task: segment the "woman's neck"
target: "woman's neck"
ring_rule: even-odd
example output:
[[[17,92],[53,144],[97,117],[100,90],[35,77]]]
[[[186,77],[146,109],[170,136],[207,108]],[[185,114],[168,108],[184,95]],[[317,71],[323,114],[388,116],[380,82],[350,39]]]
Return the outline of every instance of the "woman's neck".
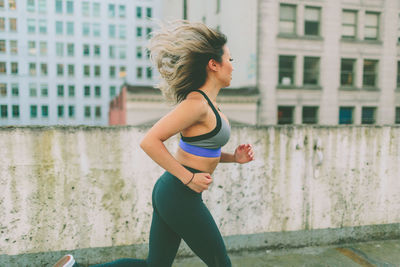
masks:
[[[203,86],[198,89],[202,91],[210,98],[211,101],[216,102],[216,99],[219,92],[221,88],[221,87],[216,84],[217,83],[210,81],[208,78]]]

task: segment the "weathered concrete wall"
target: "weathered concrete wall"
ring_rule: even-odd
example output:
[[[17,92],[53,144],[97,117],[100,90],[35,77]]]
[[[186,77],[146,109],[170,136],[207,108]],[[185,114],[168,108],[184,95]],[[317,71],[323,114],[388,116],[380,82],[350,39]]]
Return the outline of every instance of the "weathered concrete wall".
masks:
[[[230,142],[224,147],[226,151],[233,151],[238,143],[253,143],[257,160],[248,164],[220,164],[213,175],[214,182],[210,190],[202,195],[227,241],[229,249],[252,248],[259,246],[278,246],[284,244],[308,245],[312,243],[326,242],[339,242],[347,237],[366,239],[374,236],[362,235],[363,230],[336,232],[337,237],[331,237],[325,232],[315,239],[306,234],[331,229],[359,229],[365,226],[366,232],[376,233],[380,231],[382,237],[389,238],[382,229],[391,229],[391,234],[400,235],[400,127],[314,127],[292,126],[255,128],[249,127],[234,128]],[[147,243],[151,216],[151,192],[153,185],[163,170],[151,161],[139,147],[139,142],[147,129],[130,127],[104,128],[94,127],[16,128],[0,128],[0,262],[10,259],[10,255],[103,248],[131,246],[127,254],[144,257],[147,252],[145,247],[136,248],[135,244]],[[170,150],[175,152],[178,138],[174,137],[165,142]],[[291,238],[290,233],[301,233],[302,239],[295,235]],[[276,238],[272,233],[282,233],[281,238]]]

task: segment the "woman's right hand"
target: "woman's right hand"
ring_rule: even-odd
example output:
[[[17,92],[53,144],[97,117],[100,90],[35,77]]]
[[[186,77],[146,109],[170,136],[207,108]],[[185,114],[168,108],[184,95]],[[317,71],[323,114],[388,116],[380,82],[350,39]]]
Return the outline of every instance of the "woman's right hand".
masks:
[[[212,178],[210,174],[208,173],[195,173],[193,178],[191,182],[188,184],[187,185],[189,188],[198,193],[200,193],[208,189],[209,186],[212,182]]]

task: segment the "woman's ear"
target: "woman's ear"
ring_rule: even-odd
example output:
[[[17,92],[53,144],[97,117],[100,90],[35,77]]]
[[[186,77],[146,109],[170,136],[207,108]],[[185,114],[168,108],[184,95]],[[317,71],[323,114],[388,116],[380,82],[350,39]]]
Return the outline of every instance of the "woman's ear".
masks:
[[[208,65],[209,69],[213,71],[217,71],[218,70],[218,66],[217,62],[213,59],[210,59],[208,63]]]

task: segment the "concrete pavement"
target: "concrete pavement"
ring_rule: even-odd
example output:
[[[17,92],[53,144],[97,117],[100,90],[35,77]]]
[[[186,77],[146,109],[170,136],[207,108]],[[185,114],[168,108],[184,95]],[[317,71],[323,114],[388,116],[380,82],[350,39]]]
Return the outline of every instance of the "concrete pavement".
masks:
[[[378,241],[348,244],[343,244],[335,246],[315,247],[309,247],[296,249],[266,250],[250,252],[242,252],[230,254],[233,266],[238,267],[292,267],[296,266],[313,267],[318,267],[320,266],[329,267],[400,267],[400,240],[387,240],[383,241]],[[176,259],[173,267],[203,267],[207,266],[197,258]]]

